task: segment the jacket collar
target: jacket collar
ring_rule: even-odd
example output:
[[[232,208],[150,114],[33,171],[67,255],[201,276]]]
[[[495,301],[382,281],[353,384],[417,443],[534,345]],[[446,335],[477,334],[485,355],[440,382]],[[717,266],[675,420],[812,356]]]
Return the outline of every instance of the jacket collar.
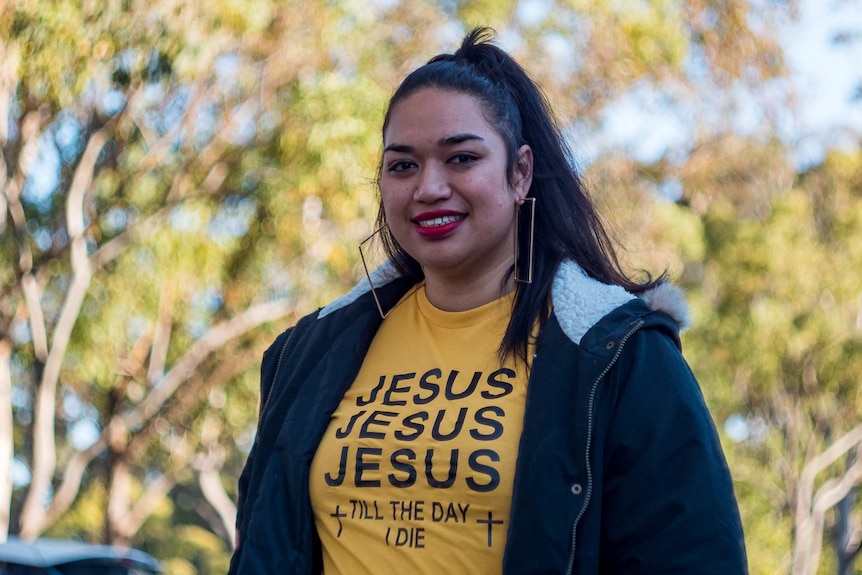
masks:
[[[351,291],[335,300],[320,310],[318,315],[318,319],[322,319],[328,315],[351,304],[364,295],[368,293],[373,289],[378,289],[401,277],[401,274],[391,260],[388,260],[372,271],[368,277],[362,279]]]
[[[558,268],[552,287],[552,300],[555,314],[563,331],[569,339],[578,344],[590,328],[612,311],[637,298],[643,300],[651,310],[663,312],[671,317],[681,331],[690,326],[690,316],[683,292],[672,284],[665,282],[636,296],[619,286],[605,284],[591,277],[575,261],[565,260]],[[371,272],[370,277],[362,279],[351,291],[335,300],[320,310],[319,319],[351,304],[374,288],[379,289],[402,276],[390,260]]]

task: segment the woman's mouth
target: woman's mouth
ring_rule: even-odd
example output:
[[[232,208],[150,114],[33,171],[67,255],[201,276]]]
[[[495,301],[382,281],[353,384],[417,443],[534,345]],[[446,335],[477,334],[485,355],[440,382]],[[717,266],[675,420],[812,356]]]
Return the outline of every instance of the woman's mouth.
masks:
[[[465,216],[458,216],[446,215],[448,216],[437,217],[432,219],[420,220],[415,220],[416,224],[422,227],[436,227],[441,226],[457,221],[462,220]]]
[[[459,226],[465,220],[465,215],[461,214],[450,214],[440,215],[422,214],[413,220],[415,228],[420,235],[427,238],[434,239],[440,238],[446,236]]]

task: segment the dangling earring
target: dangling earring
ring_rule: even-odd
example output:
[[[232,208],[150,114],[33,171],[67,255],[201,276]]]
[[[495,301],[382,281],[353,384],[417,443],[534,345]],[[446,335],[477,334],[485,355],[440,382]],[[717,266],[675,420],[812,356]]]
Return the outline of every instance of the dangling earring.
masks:
[[[535,213],[536,197],[527,197],[518,205],[515,220],[515,281],[528,284],[532,283]],[[521,253],[522,235],[527,240],[527,248],[526,253]],[[524,204],[529,204],[526,208]]]
[[[389,313],[384,313],[383,309],[372,282],[366,261],[363,251],[363,246],[374,238],[378,234],[388,227],[388,224],[384,224],[376,229],[373,233],[360,243],[358,247],[363,266],[371,291],[373,297],[377,306],[380,315],[382,319],[386,319]]]

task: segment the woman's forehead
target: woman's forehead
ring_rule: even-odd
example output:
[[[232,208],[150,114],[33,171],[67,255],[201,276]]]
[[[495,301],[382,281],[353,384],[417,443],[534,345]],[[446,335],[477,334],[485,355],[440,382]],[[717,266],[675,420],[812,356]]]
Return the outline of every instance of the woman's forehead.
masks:
[[[388,124],[384,132],[384,143],[388,148],[393,145],[410,144],[407,140],[438,144],[451,143],[455,140],[482,139],[486,141],[491,133],[496,134],[496,130],[488,124],[485,115],[483,102],[470,94],[434,88],[421,89],[393,105]]]

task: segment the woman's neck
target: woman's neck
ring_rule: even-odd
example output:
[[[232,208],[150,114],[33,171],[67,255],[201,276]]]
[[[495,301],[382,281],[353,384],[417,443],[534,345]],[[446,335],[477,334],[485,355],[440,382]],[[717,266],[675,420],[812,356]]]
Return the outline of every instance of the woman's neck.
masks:
[[[439,309],[446,311],[463,311],[476,308],[495,300],[512,291],[515,287],[514,277],[510,275],[503,283],[503,279],[509,271],[510,261],[504,267],[491,269],[477,276],[466,277],[462,274],[430,273],[426,269],[425,280],[425,291],[429,302]]]

